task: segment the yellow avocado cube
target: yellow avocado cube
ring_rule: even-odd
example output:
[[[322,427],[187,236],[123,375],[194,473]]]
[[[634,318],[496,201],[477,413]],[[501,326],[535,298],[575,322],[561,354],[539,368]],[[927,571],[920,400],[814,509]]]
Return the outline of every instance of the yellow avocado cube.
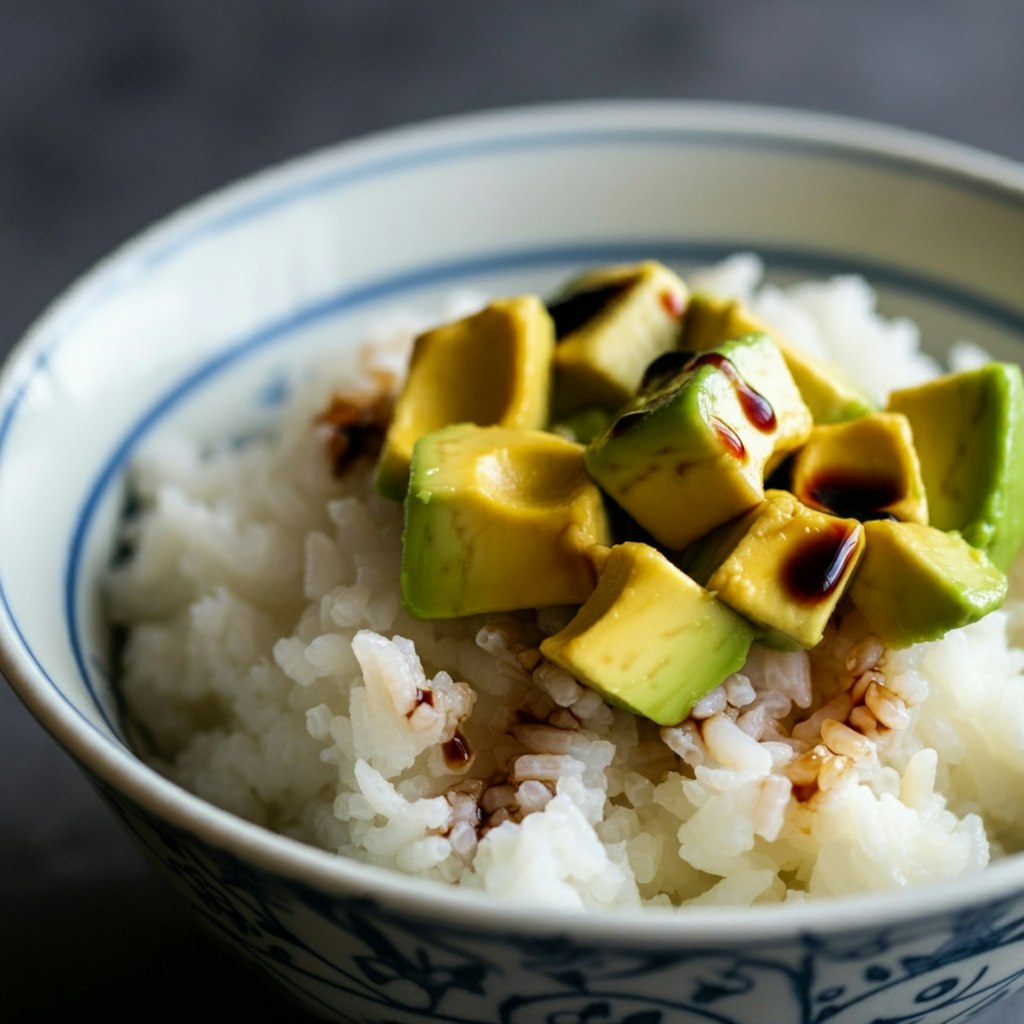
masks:
[[[564,629],[542,642],[541,654],[613,703],[662,725],[674,725],[686,718],[697,701],[743,665],[755,634],[751,626],[668,561],[661,553],[644,543],[628,542],[612,547],[594,592]]]
[[[535,295],[496,300],[475,315],[427,331],[415,340],[406,381],[398,398],[379,461],[376,482],[381,494],[401,501],[406,491],[413,448],[419,437],[456,422],[532,429],[544,427],[548,417],[554,332],[553,324],[542,302]]]
[[[638,265],[608,268],[588,274],[571,285],[566,294],[555,298],[548,306],[556,327],[557,344],[554,355],[554,406],[557,416],[565,416],[581,409],[599,407],[615,411],[634,396],[647,365],[662,353],[675,347],[679,331],[679,321],[685,307],[687,291],[682,279],[658,262],[650,261]]]
[[[759,507],[705,542],[714,552],[711,561],[718,566],[708,573],[706,568],[693,570],[699,580],[707,575],[706,587],[730,607],[762,629],[764,644],[782,649],[811,648],[821,641],[825,626],[848,585],[865,547],[863,524],[851,519],[842,519],[806,508],[788,492],[770,490]]]
[[[841,423],[815,427],[805,446],[794,457],[792,472],[793,492],[805,504],[817,510],[864,520],[891,517],[902,521],[928,523],[928,506],[920,466],[909,421],[904,416],[894,413],[874,413]]]
[[[595,560],[601,559],[612,539],[600,491],[585,472],[582,445],[546,432],[462,424],[445,427],[420,439],[415,446],[406,501],[402,551],[401,583],[405,607],[417,618],[431,619],[583,602],[596,586]]]

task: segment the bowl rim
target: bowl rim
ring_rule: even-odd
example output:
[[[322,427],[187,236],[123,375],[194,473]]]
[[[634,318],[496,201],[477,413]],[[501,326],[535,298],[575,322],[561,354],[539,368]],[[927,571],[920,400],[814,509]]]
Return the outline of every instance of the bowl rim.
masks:
[[[601,912],[512,905],[480,892],[446,887],[320,850],[242,820],[183,790],[90,726],[36,664],[9,614],[6,595],[0,591],[0,667],[25,706],[78,763],[105,786],[165,822],[264,871],[339,898],[368,895],[397,914],[487,932],[560,933],[600,943],[666,946],[714,937],[716,941],[749,942],[807,932],[826,934],[884,923],[894,925],[1024,893],[1024,855],[997,860],[981,872],[949,882],[929,883],[905,890],[753,907],[642,908]],[[931,135],[851,117],[778,107],[711,101],[639,99],[565,102],[505,108],[437,118],[345,140],[271,166],[200,197],[143,230],[85,272],[46,307],[7,355],[0,376],[0,421],[7,420],[24,371],[118,273],[118,267],[142,254],[154,262],[171,257],[184,236],[198,229],[228,229],[241,210],[266,201],[271,194],[298,187],[332,166],[341,174],[401,160],[408,154],[442,150],[455,144],[492,145],[503,137],[560,134],[571,126],[582,134],[616,127],[640,131],[687,127],[724,139],[744,131],[808,146],[826,144],[848,153],[910,164],[920,171],[955,179],[970,188],[994,191],[1024,207],[1024,166],[1011,159]],[[615,930],[600,927],[611,919]]]

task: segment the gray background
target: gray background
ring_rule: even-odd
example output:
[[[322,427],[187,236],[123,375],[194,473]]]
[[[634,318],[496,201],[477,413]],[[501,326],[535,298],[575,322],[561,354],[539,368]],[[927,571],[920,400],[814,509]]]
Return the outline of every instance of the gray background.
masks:
[[[517,0],[0,0],[0,345],[5,351],[48,300],[76,275],[135,231],[199,194],[278,160],[364,132],[442,114],[545,100],[603,97],[669,97],[738,100],[842,113],[930,132],[1024,160],[1024,2],[1008,0]],[[82,778],[5,687],[0,687],[0,1010],[8,1020],[133,1020],[146,1011],[155,1020],[203,1011],[264,1019],[290,1010],[258,979],[211,947],[132,847]],[[1024,1021],[1024,997],[990,1010],[981,1024]]]

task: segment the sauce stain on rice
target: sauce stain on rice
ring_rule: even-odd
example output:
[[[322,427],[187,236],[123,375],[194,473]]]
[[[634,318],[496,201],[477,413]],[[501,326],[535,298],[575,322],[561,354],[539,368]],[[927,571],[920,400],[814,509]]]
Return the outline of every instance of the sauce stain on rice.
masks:
[[[466,771],[475,759],[467,739],[457,730],[452,737],[441,746],[446,764],[453,771]]]
[[[315,425],[326,428],[326,447],[333,473],[337,477],[342,477],[360,459],[375,460],[380,453],[391,416],[393,401],[384,380],[378,380],[379,390],[372,392],[333,396],[328,405],[315,419]]]

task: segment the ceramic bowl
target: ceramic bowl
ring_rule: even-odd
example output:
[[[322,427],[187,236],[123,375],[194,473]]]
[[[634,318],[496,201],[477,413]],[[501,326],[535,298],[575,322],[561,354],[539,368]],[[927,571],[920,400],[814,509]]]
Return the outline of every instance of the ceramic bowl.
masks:
[[[3,668],[22,699],[84,770],[208,926],[314,1011],[341,1021],[661,1024],[963,1020],[1024,984],[1024,859],[1015,856],[963,881],[901,893],[805,905],[595,917],[496,904],[477,894],[448,892],[299,845],[223,813],[162,779],[130,751],[121,722],[98,580],[110,558],[126,463],[138,443],[158,429],[210,437],[267,421],[282,383],[328,349],[350,349],[370,324],[395,307],[428,307],[455,288],[498,293],[545,287],[586,265],[654,256],[683,269],[744,249],[759,252],[776,279],[861,272],[879,289],[883,308],[917,318],[933,348],[967,336],[1005,358],[1024,352],[1024,168],[964,148],[879,127],[803,114],[712,105],[632,103],[577,105],[495,113],[435,123],[339,146],[255,177],[191,206],[117,252],[56,301],[13,353],[0,382],[0,584]]]

